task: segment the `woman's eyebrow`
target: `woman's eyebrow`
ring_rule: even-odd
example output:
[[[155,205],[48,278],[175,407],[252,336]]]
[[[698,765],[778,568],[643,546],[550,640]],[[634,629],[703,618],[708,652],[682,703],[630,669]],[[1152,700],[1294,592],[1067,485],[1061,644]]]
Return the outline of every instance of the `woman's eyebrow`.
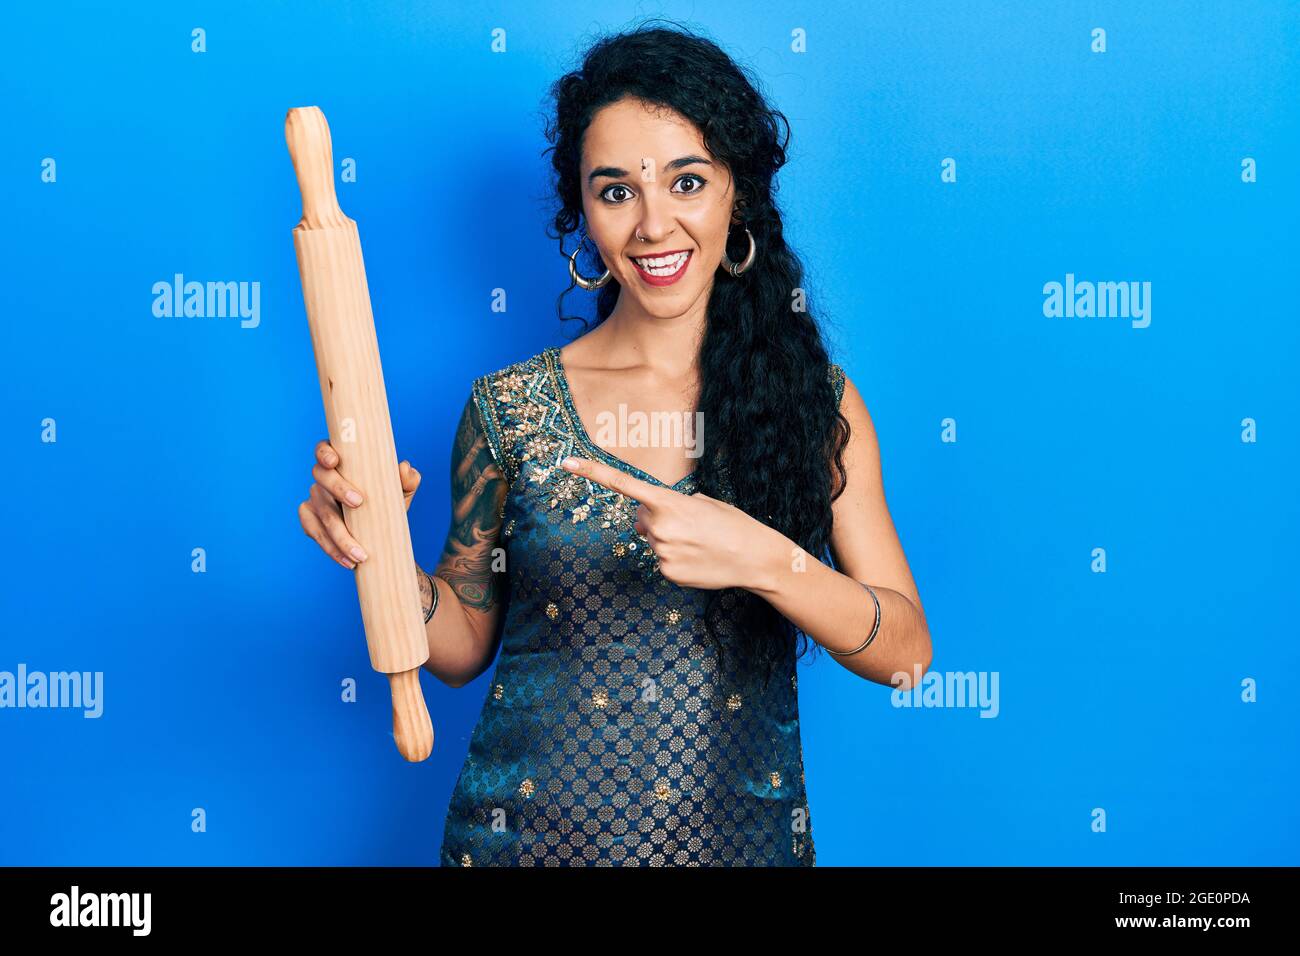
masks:
[[[601,166],[592,170],[588,177],[589,184],[598,178],[623,178],[629,175],[628,171],[620,167],[610,166]],[[670,171],[694,164],[712,165],[711,161],[703,157],[692,154],[672,160],[664,166],[665,171]]]

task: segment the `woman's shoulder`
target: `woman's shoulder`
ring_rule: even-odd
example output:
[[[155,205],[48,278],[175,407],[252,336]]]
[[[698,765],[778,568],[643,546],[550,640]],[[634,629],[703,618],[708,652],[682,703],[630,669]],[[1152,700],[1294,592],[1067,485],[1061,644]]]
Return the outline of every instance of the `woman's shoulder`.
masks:
[[[537,427],[547,408],[556,404],[550,368],[552,347],[474,378],[471,388],[470,403],[474,406],[492,454],[508,480],[512,485],[524,452],[523,445]]]
[[[530,379],[546,371],[548,354],[553,349],[547,348],[539,352],[501,367],[493,371],[481,375],[474,379],[473,385],[475,389],[487,392],[500,391],[504,386],[506,390],[519,389]]]

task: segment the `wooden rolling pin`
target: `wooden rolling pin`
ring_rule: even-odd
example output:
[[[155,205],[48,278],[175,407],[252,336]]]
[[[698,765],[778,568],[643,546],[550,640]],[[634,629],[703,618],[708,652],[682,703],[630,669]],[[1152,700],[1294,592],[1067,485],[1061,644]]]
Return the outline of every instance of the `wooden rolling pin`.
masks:
[[[331,445],[339,456],[338,473],[361,490],[365,501],[359,508],[342,508],[347,528],[366,550],[368,558],[356,566],[355,575],[372,668],[389,675],[393,710],[393,733],[399,750],[408,761],[423,761],[433,747],[433,729],[419,684],[419,672],[429,653],[411,541],[357,224],[340,210],[335,191],[331,140],[328,125],[319,107],[290,108],[286,118],[286,139],[302,196],[303,214],[293,235]]]

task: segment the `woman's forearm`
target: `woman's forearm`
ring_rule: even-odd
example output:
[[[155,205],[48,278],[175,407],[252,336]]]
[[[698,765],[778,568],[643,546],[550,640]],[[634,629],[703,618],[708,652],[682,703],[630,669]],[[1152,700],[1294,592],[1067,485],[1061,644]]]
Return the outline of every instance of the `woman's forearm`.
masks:
[[[801,551],[788,537],[764,526],[765,534],[757,550],[747,589],[764,598],[797,627],[826,648],[839,652],[856,649],[870,634],[876,619],[875,604],[863,583],[872,585],[880,604],[880,625],[872,644],[856,653],[832,658],[861,677],[882,684],[907,688],[928,669],[931,658],[930,636],[923,612],[905,594],[869,581],[861,583]],[[906,675],[901,685],[896,675]]]
[[[452,687],[461,687],[474,679],[486,669],[491,657],[493,635],[486,632],[492,620],[483,615],[476,615],[482,619],[478,627],[463,606],[451,584],[438,575],[425,572],[417,563],[416,567],[429,656],[423,667],[440,680]]]

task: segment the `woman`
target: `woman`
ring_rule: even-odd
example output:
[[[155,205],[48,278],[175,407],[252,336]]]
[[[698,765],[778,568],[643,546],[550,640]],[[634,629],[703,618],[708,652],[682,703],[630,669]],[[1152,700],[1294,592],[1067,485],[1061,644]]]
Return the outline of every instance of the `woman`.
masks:
[[[794,664],[812,638],[846,668],[875,683],[908,685],[930,665],[931,649],[923,608],[884,500],[876,437],[863,398],[828,356],[803,299],[801,265],[785,242],[772,179],[786,159],[779,114],[768,107],[743,72],[713,43],[679,30],[643,28],[600,41],[553,89],[557,110],[548,132],[559,202],[555,235],[584,234],[568,265],[575,282],[598,292],[595,325],[578,339],[477,379],[461,416],[452,457],[453,521],[435,574],[419,571],[429,635],[428,671],[455,688],[471,682],[501,656],[445,818],[443,865],[812,865],[815,857],[802,763]],[[337,474],[337,454],[321,442],[309,501],[299,508],[305,531],[348,569],[365,556],[341,518],[341,507],[359,507],[365,495]],[[626,421],[679,416],[704,424],[667,443],[620,439],[600,426],[616,408]],[[599,276],[579,272],[577,253],[589,238],[599,256]],[[409,506],[420,475],[404,461],[400,467]]]

